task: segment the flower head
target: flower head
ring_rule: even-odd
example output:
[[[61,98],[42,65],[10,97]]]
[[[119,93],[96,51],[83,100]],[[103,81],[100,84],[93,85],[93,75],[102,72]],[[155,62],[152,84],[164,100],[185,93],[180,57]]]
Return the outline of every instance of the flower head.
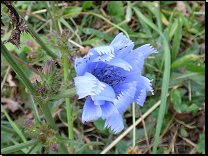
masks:
[[[144,60],[147,56],[153,53],[157,53],[157,51],[152,48],[150,44],[146,44],[132,51],[130,50],[134,47],[134,43],[123,35],[123,33],[119,33],[113,40],[110,45],[105,46],[101,46],[90,49],[87,55],[82,58],[76,58],[75,63],[75,68],[76,72],[79,76],[74,78],[75,85],[77,89],[77,93],[80,99],[89,96],[86,101],[83,108],[82,121],[83,123],[88,121],[95,120],[99,118],[106,119],[105,127],[109,127],[117,133],[121,131],[124,127],[122,116],[123,113],[127,108],[132,101],[142,106],[145,100],[146,96],[146,92],[150,90],[153,95],[153,90],[151,86],[151,80],[141,75],[142,67],[143,69]]]

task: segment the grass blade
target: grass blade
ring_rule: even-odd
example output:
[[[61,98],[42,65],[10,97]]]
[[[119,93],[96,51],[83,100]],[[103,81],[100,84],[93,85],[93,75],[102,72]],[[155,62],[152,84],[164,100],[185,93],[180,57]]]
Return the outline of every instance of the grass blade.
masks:
[[[178,16],[178,26],[176,31],[175,34],[173,41],[172,51],[171,56],[171,62],[173,62],[176,56],[179,49],[181,34],[182,30],[181,32],[182,26],[180,22],[180,18]]]
[[[22,133],[21,131],[17,126],[12,120],[9,115],[6,111],[2,105],[1,106],[1,110],[3,110],[4,114],[5,114],[7,119],[10,123],[13,128],[20,137],[24,142],[28,142],[27,141],[25,137]]]
[[[151,27],[161,35],[163,39],[163,44],[165,48],[164,53],[165,56],[164,71],[162,85],[161,102],[158,115],[157,125],[153,149],[153,154],[155,154],[157,149],[158,141],[161,130],[162,125],[164,116],[164,114],[166,106],[167,96],[169,83],[170,73],[170,50],[167,42],[166,39],[163,34],[154,23],[150,21],[147,17],[142,14],[138,8],[132,6],[133,9],[137,15],[138,16],[144,21]]]
[[[27,141],[27,142],[16,145],[1,149],[1,153],[4,154],[12,153],[20,150],[24,148],[26,148],[36,144],[40,142],[39,140],[30,140],[32,141]]]

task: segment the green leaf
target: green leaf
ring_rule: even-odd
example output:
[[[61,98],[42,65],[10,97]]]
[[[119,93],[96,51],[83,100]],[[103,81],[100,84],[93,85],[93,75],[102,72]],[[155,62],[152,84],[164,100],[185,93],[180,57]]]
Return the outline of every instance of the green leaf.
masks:
[[[28,142],[27,141],[21,130],[19,128],[13,121],[10,117],[8,113],[6,111],[2,105],[1,106],[1,110],[3,110],[4,114],[5,114],[7,119],[13,128],[20,137],[24,142]]]
[[[6,148],[1,149],[1,153],[4,154],[12,153],[20,150],[24,148],[27,148],[34,145],[40,143],[38,142],[42,142],[38,140],[31,140],[24,143],[21,143],[16,145],[10,146]]]
[[[160,147],[157,152],[157,154],[164,154],[164,147]]]
[[[60,17],[60,22],[64,24],[68,29],[74,33],[75,33],[71,26],[70,26],[66,20],[62,17]]]
[[[171,101],[174,105],[174,109],[179,113],[181,113],[182,112],[180,106],[181,108],[181,102],[180,91],[177,89],[172,89],[171,94],[171,100],[170,98]]]
[[[184,137],[188,137],[189,135],[187,131],[183,128],[181,129],[180,130],[180,134]]]
[[[123,7],[122,1],[111,1],[110,4],[109,8],[110,10],[110,14],[116,16],[117,15],[121,17],[122,16],[124,16],[125,12],[125,11]]]
[[[104,39],[109,42],[113,40],[113,36],[111,36],[100,31],[92,28],[84,28],[83,31],[85,34],[91,34],[89,35],[93,34],[99,37]]]
[[[126,20],[131,20],[132,15],[131,2],[129,1],[127,1],[127,5],[126,14],[125,16]]]
[[[192,61],[196,61],[200,59],[200,56],[198,55],[192,54],[188,54],[186,55],[185,55],[181,57],[174,62],[172,63],[171,68],[172,69],[178,68],[183,66]]]
[[[202,64],[203,63],[199,64],[199,65],[200,66],[196,65],[189,63],[190,64],[186,64],[187,69],[186,67],[186,69],[190,71],[200,73],[204,75],[205,75],[205,64],[204,63]]]
[[[71,14],[66,17],[70,17],[74,18],[78,17],[80,12],[82,11],[82,7],[70,6],[69,7],[66,12],[65,10],[63,13],[63,15],[69,14]],[[76,14],[72,14],[75,13],[76,12]],[[77,14],[77,12],[78,12],[78,13]]]
[[[197,144],[198,146],[197,150],[200,154],[201,153],[205,154],[205,134],[203,133],[204,134],[200,134],[199,139]]]
[[[93,3],[93,1],[87,1],[83,4],[82,9],[87,9],[91,7]]]
[[[100,130],[105,130],[107,128],[104,128],[105,122],[105,120],[102,120],[100,117],[99,119],[94,121],[94,125]]]
[[[82,45],[90,45],[94,47],[99,46],[105,45],[104,44],[100,39],[100,38],[95,37],[89,40],[84,41],[83,40]]]
[[[175,34],[173,41],[172,51],[171,56],[171,62],[173,62],[174,61],[179,49],[180,43],[181,39],[180,41],[182,29],[182,24],[180,23],[180,19],[178,16],[178,24],[176,28],[177,28]]]
[[[79,152],[85,148],[89,147],[87,146],[96,145],[105,145],[101,142],[90,142],[84,145],[79,149],[76,151],[75,150],[75,154]]]

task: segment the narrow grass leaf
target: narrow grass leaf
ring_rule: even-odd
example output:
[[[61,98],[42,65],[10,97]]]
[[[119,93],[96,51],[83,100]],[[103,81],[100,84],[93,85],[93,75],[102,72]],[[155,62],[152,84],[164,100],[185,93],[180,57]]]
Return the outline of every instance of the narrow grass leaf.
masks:
[[[182,12],[177,9],[177,13],[178,12],[180,17],[181,17],[184,24],[187,29],[189,29],[190,26],[188,21],[185,16],[181,13]]]
[[[183,66],[192,61],[196,61],[202,58],[198,55],[192,54],[187,54],[183,56],[178,59],[172,63],[171,68],[172,69],[178,68]]]
[[[19,143],[13,139],[12,138],[8,138],[16,145],[19,145]],[[25,148],[21,148],[23,149],[19,149],[25,154],[27,153],[27,151]]]
[[[129,1],[127,1],[127,6],[125,18],[128,22],[129,20],[130,22],[132,15],[131,2]]]
[[[38,111],[32,96],[31,95],[32,106],[35,117],[35,118],[39,123],[41,121],[40,118]]]
[[[28,154],[38,154],[37,151],[38,153],[38,149],[39,151],[42,146],[43,148],[43,142],[40,142],[38,143],[31,148],[27,153]]]
[[[36,144],[40,142],[39,140],[31,140],[24,143],[21,143],[17,145],[10,146],[6,148],[1,149],[1,153],[3,154],[7,154],[15,152],[21,150],[21,149],[29,147]]]
[[[141,13],[139,9],[132,6],[133,10],[136,12],[137,16],[140,16],[145,22],[162,36],[164,40],[163,41],[164,46],[165,48],[164,52],[165,58],[164,71],[162,85],[161,103],[160,105],[158,117],[157,123],[157,127],[155,137],[153,148],[153,153],[156,153],[157,149],[158,141],[162,125],[165,111],[166,105],[167,96],[169,83],[170,73],[170,50],[167,42],[162,32],[158,29],[154,23],[153,23],[146,17]]]
[[[159,1],[155,2],[157,3],[157,9],[156,14],[158,27],[161,32],[162,32],[162,28],[161,17],[160,6],[160,2]]]
[[[92,34],[102,38],[109,42],[113,40],[113,36],[111,36],[100,31],[92,28],[84,28],[83,31],[85,34]]]
[[[182,25],[181,25],[179,17],[178,18],[178,24],[175,34],[173,41],[172,51],[171,56],[171,62],[173,62],[174,61],[179,49],[180,43],[181,39],[180,41],[182,29]]]
[[[17,126],[12,120],[9,115],[6,111],[2,105],[1,106],[1,111],[2,109],[5,114],[7,119],[10,123],[13,128],[20,137],[24,142],[28,142],[27,141],[25,137],[22,133],[21,131]]]
[[[84,145],[79,149],[75,151],[75,154],[79,153],[81,151],[85,148],[91,145],[105,145],[103,143],[99,142],[90,142]]]
[[[62,17],[60,17],[60,22],[66,26],[72,33],[75,33],[71,26],[70,26],[66,20]]]

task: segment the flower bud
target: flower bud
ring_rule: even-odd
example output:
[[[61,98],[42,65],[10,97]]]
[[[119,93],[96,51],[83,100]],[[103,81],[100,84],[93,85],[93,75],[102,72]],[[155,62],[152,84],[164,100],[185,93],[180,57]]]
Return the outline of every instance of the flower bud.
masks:
[[[44,74],[49,76],[52,75],[55,67],[55,64],[53,60],[47,60],[45,63],[45,65],[42,71],[43,73]]]
[[[26,44],[28,47],[32,47],[30,46],[34,45],[32,41],[27,41]]]
[[[45,93],[45,87],[42,86],[38,88],[38,92],[40,95]]]
[[[57,144],[58,143],[50,141],[49,147],[54,153],[57,149],[58,151]]]
[[[34,124],[33,121],[27,119],[27,120],[24,121],[24,126],[26,127],[30,127]]]

